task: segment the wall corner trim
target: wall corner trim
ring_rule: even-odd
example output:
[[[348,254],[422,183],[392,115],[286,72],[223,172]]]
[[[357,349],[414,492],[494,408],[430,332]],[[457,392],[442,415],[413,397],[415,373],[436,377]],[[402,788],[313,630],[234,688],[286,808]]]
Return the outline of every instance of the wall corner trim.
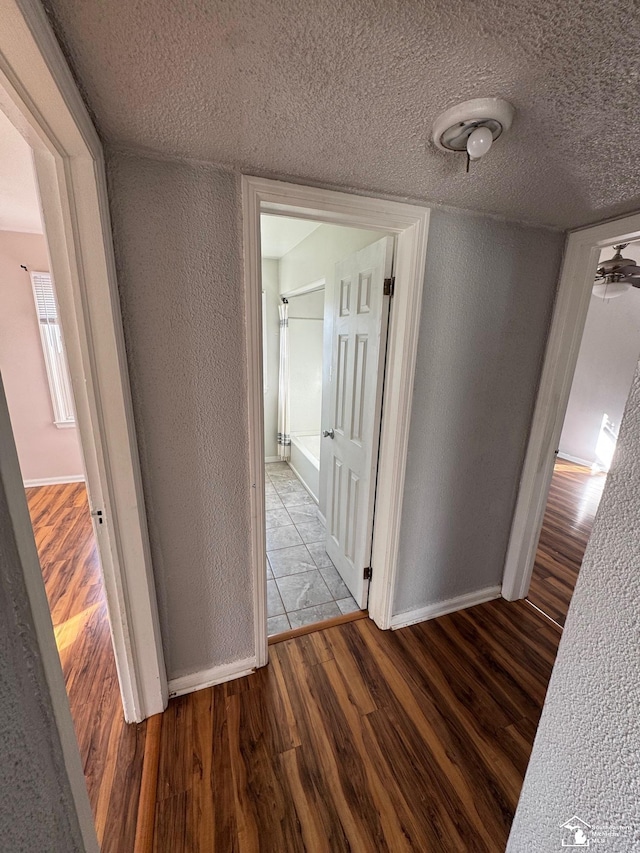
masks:
[[[216,666],[206,670],[202,670],[169,680],[168,685],[170,699],[174,698],[251,674],[256,668],[256,655],[251,657]]]
[[[394,630],[445,615],[499,598],[501,594],[501,585],[495,585],[426,606],[396,614],[391,619],[391,629]]]

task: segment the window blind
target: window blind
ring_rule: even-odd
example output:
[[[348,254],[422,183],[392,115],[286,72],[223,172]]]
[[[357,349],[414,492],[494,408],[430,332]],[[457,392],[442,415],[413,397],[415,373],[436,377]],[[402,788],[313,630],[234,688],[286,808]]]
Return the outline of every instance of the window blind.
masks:
[[[59,324],[57,306],[54,287],[51,275],[43,272],[30,272],[37,317],[38,319],[43,351],[51,398],[55,425],[59,427],[71,426],[75,425],[75,418],[72,391],[63,345],[61,328]]]
[[[58,321],[56,301],[51,276],[47,273],[39,273],[35,272],[31,274],[37,314],[40,323],[57,323]]]

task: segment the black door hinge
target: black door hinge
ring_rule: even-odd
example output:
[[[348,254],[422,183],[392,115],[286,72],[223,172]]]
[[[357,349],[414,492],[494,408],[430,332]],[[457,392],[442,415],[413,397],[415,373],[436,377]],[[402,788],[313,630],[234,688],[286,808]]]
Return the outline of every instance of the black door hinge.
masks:
[[[370,566],[364,568],[363,573],[363,577],[366,581],[371,579],[372,570]]]
[[[394,297],[395,280],[395,276],[390,278],[384,278],[384,287],[383,294],[386,296]]]

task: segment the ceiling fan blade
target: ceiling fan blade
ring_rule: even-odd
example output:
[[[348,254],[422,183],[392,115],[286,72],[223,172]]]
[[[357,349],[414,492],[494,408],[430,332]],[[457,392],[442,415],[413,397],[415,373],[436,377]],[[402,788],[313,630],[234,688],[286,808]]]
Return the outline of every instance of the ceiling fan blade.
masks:
[[[622,273],[625,276],[636,276],[640,275],[640,266],[635,265],[627,265],[619,269],[618,272]]]
[[[632,259],[615,256],[613,258],[600,262],[598,269],[602,271],[605,274],[618,273],[628,267],[635,266],[635,261]]]

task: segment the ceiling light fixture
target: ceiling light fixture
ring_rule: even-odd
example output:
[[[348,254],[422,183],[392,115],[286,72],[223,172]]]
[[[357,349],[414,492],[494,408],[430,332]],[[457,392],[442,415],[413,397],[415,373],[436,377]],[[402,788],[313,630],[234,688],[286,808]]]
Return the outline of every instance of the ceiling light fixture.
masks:
[[[481,98],[467,101],[449,109],[439,116],[433,127],[433,140],[436,146],[444,151],[467,154],[467,172],[471,161],[476,161],[488,153],[495,141],[511,127],[515,110],[511,104],[501,98]]]
[[[592,291],[593,295],[604,300],[620,296],[625,293],[630,289],[631,285],[625,283],[615,282],[611,283],[603,282],[596,282],[593,286]]]

